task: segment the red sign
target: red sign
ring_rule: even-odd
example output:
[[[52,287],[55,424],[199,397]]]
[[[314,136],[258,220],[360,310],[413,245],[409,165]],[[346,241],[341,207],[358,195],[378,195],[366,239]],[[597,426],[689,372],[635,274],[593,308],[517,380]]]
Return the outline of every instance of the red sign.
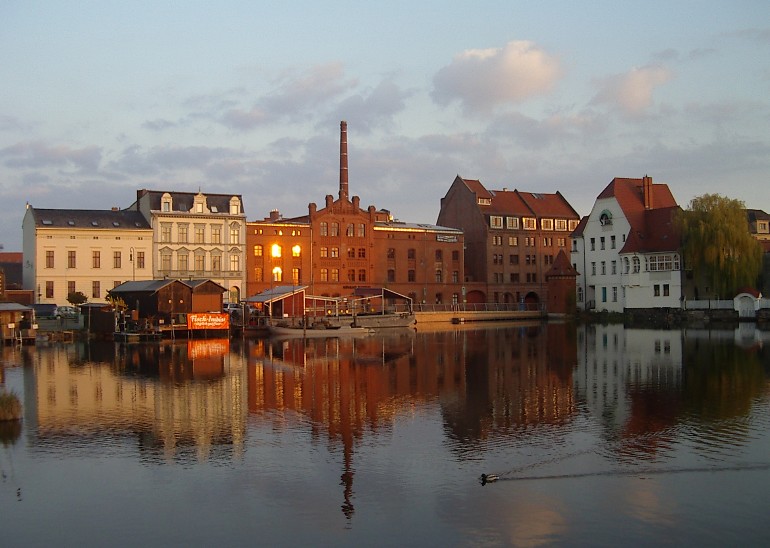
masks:
[[[215,330],[220,329],[225,330],[229,329],[229,315],[226,313],[191,313],[187,315],[187,327],[189,330],[202,329],[210,329]]]

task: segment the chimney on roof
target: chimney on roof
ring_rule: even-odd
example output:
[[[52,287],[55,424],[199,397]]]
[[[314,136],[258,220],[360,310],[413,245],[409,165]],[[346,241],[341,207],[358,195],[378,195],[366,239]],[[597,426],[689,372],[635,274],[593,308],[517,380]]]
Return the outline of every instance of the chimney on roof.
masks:
[[[646,175],[642,178],[643,186],[642,184],[644,206],[646,210],[653,209],[654,205],[653,200],[652,178]]]
[[[280,213],[278,209],[274,209],[270,211],[269,221],[270,220],[271,222],[275,222],[279,220],[281,216],[280,217]]]
[[[339,198],[347,200],[349,191],[348,182],[348,163],[347,140],[347,121],[341,121],[340,126],[340,175]]]

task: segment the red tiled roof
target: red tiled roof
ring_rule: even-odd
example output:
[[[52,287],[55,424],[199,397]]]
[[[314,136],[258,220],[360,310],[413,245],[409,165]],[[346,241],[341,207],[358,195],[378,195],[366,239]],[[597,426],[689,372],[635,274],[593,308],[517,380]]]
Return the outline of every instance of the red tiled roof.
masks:
[[[476,194],[478,198],[479,197],[491,199],[492,195],[483,185],[479,180],[463,179],[462,180],[470,190]]]
[[[480,180],[462,179],[468,189],[476,194],[477,198],[489,199],[492,205],[484,206],[484,211],[489,214],[543,217],[574,219],[580,217],[560,193],[538,193],[502,190],[487,190]]]
[[[571,264],[564,250],[560,250],[555,259],[550,269],[545,274],[546,279],[555,276],[572,276],[577,277],[578,273]]]
[[[0,252],[0,263],[23,263],[23,252]]]
[[[647,210],[641,212],[641,222],[637,221],[632,225],[625,243],[620,252],[625,253],[639,252],[643,253],[661,251],[677,251],[681,244],[680,234],[676,227],[674,220],[676,213],[681,209],[677,206]]]
[[[585,229],[588,223],[589,216],[584,216],[580,221],[576,228],[570,235],[570,237],[575,238],[582,237]]]
[[[570,218],[574,219],[579,218],[578,214],[559,192],[551,194],[547,193],[543,193],[521,192],[517,190],[515,192],[520,196],[522,200],[537,217],[549,217]]]

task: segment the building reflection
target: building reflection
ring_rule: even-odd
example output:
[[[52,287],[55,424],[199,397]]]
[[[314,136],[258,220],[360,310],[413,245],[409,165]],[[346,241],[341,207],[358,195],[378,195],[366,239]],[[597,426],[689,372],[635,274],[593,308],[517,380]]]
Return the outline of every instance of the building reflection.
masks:
[[[182,456],[202,460],[221,454],[240,454],[243,450],[246,410],[243,406],[245,390],[244,371],[238,359],[232,359],[228,339],[182,341],[173,343],[71,345],[36,354],[33,376],[24,376],[36,385],[27,389],[25,416],[36,425],[37,445],[45,445],[48,441],[58,444],[62,439],[94,436],[137,437],[146,458],[178,458]]]

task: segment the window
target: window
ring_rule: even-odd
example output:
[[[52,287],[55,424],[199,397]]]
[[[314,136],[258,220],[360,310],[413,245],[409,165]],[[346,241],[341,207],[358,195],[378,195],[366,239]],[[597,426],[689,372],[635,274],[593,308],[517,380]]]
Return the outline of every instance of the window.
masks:
[[[263,272],[263,268],[260,266],[256,267],[255,266],[254,274],[254,278],[256,282],[262,282],[263,280],[264,273]]]
[[[76,292],[76,286],[75,281],[68,281],[67,283],[67,287],[68,291],[67,292],[67,297],[71,294]]]
[[[452,253],[452,261],[459,261],[459,251],[457,250],[453,250]]]
[[[442,250],[439,249],[435,251],[435,261],[437,262],[441,262],[443,259],[443,255]]]
[[[443,281],[443,273],[441,269],[436,269],[435,274],[435,281],[438,283],[442,283]]]
[[[541,228],[544,230],[549,230],[549,231],[553,230],[553,219],[541,219]]]
[[[670,296],[670,288],[669,284],[663,284],[663,296]]]
[[[136,267],[140,269],[144,269],[145,267],[145,252],[143,251],[138,251],[136,257]]]
[[[195,242],[199,244],[204,243],[205,239],[205,229],[204,227],[200,225],[196,225],[194,230],[195,230],[194,236]]]
[[[282,248],[283,247],[278,244],[273,244],[271,247],[271,256],[274,258],[278,258],[282,257]]]
[[[387,253],[387,258],[390,259],[395,259],[395,249],[393,248],[388,248]]]
[[[615,235],[611,235],[610,239],[611,245],[610,244],[611,249],[616,249],[616,237]]]
[[[46,252],[45,267],[48,268],[54,268],[54,251],[52,250],[47,250]]]
[[[679,264],[678,255],[651,255],[648,259],[648,271],[664,271],[679,270]]]
[[[195,263],[194,267],[196,271],[201,272],[205,270],[205,255],[202,253],[196,253],[194,256],[194,263]]]
[[[600,238],[600,249],[603,250],[605,249],[605,237],[603,236],[601,237]]]
[[[617,302],[618,300],[618,294],[617,287],[613,287],[612,290],[612,300],[613,302]]]
[[[356,251],[355,248],[351,247],[350,246],[347,250],[347,257],[353,259],[354,259],[356,255]]]
[[[333,258],[338,258],[339,256],[339,248],[337,247],[334,247],[330,248],[330,257]]]
[[[519,219],[516,217],[506,217],[506,228],[511,229],[518,229],[519,227]]]
[[[92,251],[92,268],[97,269],[101,268],[100,267],[100,251],[96,250]]]
[[[292,257],[299,258],[301,255],[301,247],[297,244],[292,247]]]
[[[408,269],[408,282],[415,282],[416,280],[416,272],[414,269],[410,269],[409,271]]]
[[[611,273],[612,275],[616,275],[617,273],[617,263],[614,259],[611,263]]]
[[[633,273],[638,274],[640,271],[640,261],[639,257],[635,256],[633,258]]]
[[[596,262],[591,262],[591,274],[595,276],[596,274]]]
[[[324,246],[321,246],[320,249],[320,257],[323,258],[324,258],[328,257],[328,247]]]
[[[630,263],[628,258],[626,256],[623,260],[624,269],[624,273],[627,274],[630,272]]]
[[[415,260],[416,254],[416,250],[413,248],[409,248],[407,253],[409,261],[410,260]]]
[[[364,269],[359,269],[358,274],[358,281],[361,282],[365,282],[366,280],[366,270]]]
[[[334,282],[338,282],[339,280],[339,269],[333,268],[335,269],[331,269],[330,274],[330,281]]]
[[[321,236],[328,236],[328,223],[324,221],[320,223],[320,229],[319,227],[320,235]]]
[[[160,237],[161,241],[166,243],[171,241],[171,225],[169,224],[162,224],[161,227],[161,233]]]
[[[555,227],[557,231],[566,231],[567,229],[567,221],[564,219],[557,219],[555,222]]]
[[[221,255],[212,255],[211,259],[212,261],[212,271],[216,272],[220,272],[222,269],[221,259],[222,259]]]
[[[292,269],[292,281],[293,285],[299,285],[300,283],[300,269],[296,267]]]
[[[230,244],[238,244],[240,239],[239,235],[240,233],[239,227],[236,225],[232,225],[230,229]]]
[[[98,281],[92,281],[92,298],[100,298],[100,282]]]
[[[347,226],[346,231],[346,236],[351,237],[355,236],[354,235],[354,225],[353,223],[349,223]]]
[[[71,269],[76,267],[76,251],[72,250],[68,251],[68,263],[67,267]]]
[[[602,294],[602,302],[607,302],[607,289],[606,287],[602,287],[601,296]]]
[[[655,284],[653,288],[655,298],[660,296],[660,285],[656,284]]]
[[[122,259],[121,255],[121,251],[114,251],[113,254],[113,268],[117,269],[121,268]]]
[[[395,282],[395,270],[393,269],[388,269],[387,272],[387,280],[390,284],[391,283]]]
[[[334,221],[331,225],[331,230],[329,235],[333,237],[335,237],[339,236],[339,223],[335,222]]]
[[[281,268],[276,266],[272,270],[272,280],[275,282],[282,282],[283,280],[283,272]]]
[[[220,244],[222,243],[221,238],[221,226],[213,226],[211,227],[212,239],[212,243],[215,244]]]
[[[349,269],[347,272],[347,280],[351,282],[355,281],[355,270],[353,269]]]
[[[366,257],[366,249],[364,248],[359,248],[358,251],[358,258],[362,259]]]
[[[45,297],[50,299],[54,297],[54,285],[53,281],[46,281],[45,286]]]
[[[187,243],[188,241],[188,225],[184,224],[179,224],[178,227],[178,242],[181,243]]]
[[[253,251],[255,257],[262,257],[263,255],[263,246],[260,244],[258,244],[254,246]]]
[[[602,275],[606,275],[606,263],[605,261],[601,261],[601,273]]]
[[[328,281],[328,269],[324,268],[321,268],[320,273],[320,278],[322,282],[324,282]]]
[[[178,270],[181,271],[187,271],[189,268],[188,260],[189,262],[189,255],[187,251],[182,250],[178,252],[177,260]]]
[[[240,269],[240,256],[234,253],[230,253],[230,271],[235,272],[239,271]]]
[[[500,229],[503,227],[503,217],[501,216],[490,216],[490,226],[491,228]]]
[[[519,255],[510,255],[509,258],[509,264],[514,265],[518,265],[519,263]]]
[[[366,233],[366,225],[360,222],[357,226],[357,236],[361,238],[365,237]]]
[[[578,287],[577,290],[577,302],[583,302],[583,291],[582,287]]]
[[[508,241],[508,245],[511,246],[518,246],[518,237],[516,236],[509,236]]]
[[[590,240],[590,249],[591,251],[595,251],[595,238],[592,237]]]
[[[535,230],[536,228],[536,219],[534,218],[528,218],[524,217],[522,223],[523,221],[523,228],[526,230]]]
[[[452,283],[459,283],[459,271],[456,270],[452,272]]]
[[[170,271],[171,269],[171,254],[168,252],[165,252],[161,253],[161,270],[166,271]]]

